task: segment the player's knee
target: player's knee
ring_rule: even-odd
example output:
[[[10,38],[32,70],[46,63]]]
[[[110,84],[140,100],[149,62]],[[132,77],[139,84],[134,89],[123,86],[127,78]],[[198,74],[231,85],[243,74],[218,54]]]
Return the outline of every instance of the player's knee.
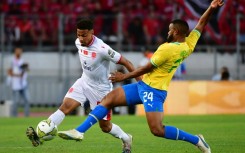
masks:
[[[66,115],[68,115],[70,112],[68,109],[60,108],[59,109]]]
[[[70,107],[68,107],[70,106],[65,103],[64,103],[58,108],[66,115],[68,115],[71,111]]]
[[[164,135],[163,129],[155,128],[151,128],[151,133],[155,136],[159,137],[163,137]]]
[[[100,127],[103,132],[105,133],[109,133],[111,130],[112,129],[108,126],[102,126]]]
[[[101,130],[105,133],[109,133],[111,130],[112,126],[110,122],[108,121],[100,121],[100,126]]]

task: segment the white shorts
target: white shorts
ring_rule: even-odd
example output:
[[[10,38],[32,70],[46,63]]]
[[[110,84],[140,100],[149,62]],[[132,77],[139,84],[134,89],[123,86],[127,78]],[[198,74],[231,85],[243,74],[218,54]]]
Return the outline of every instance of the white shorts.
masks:
[[[87,83],[88,81],[81,78],[79,78],[71,87],[66,94],[65,97],[73,99],[81,103],[81,106],[84,106],[84,104],[88,99],[90,106],[91,110],[93,110],[100,102],[104,96],[108,94],[111,90],[111,88],[109,89],[100,90],[100,88],[99,88],[91,83],[92,84]],[[111,111],[102,119],[106,120],[110,120],[111,118]]]

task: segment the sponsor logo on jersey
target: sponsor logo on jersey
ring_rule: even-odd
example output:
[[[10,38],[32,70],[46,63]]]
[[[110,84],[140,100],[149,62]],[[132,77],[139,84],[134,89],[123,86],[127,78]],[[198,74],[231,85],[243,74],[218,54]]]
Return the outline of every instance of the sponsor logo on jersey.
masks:
[[[92,68],[89,66],[87,66],[87,62],[85,61],[84,60],[83,67],[83,68],[89,71],[92,71]]]
[[[113,58],[114,58],[115,54],[115,52],[113,50],[109,49],[108,51],[108,55],[112,56],[110,57]]]

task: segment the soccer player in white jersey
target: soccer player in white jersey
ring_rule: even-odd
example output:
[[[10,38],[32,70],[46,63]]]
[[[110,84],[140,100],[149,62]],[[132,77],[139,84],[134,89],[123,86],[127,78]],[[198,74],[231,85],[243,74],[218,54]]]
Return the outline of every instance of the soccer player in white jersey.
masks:
[[[93,29],[93,24],[92,20],[88,19],[81,19],[77,24],[77,38],[75,42],[76,47],[78,48],[78,52],[83,71],[82,76],[74,83],[65,96],[62,104],[57,111],[52,114],[48,119],[55,123],[58,126],[62,122],[66,115],[73,111],[77,107],[84,104],[87,98],[89,100],[92,111],[100,102],[103,97],[112,90],[112,83],[108,80],[110,72],[110,62],[111,62],[125,66],[128,71],[133,71],[134,67],[131,62],[124,57],[119,53],[114,50],[100,39],[95,36]],[[117,125],[110,122],[111,116],[111,110],[99,123],[100,127],[103,132],[108,133],[117,138],[121,139],[123,143],[123,152],[130,152],[132,140],[132,136],[126,133]],[[35,130],[31,127],[28,127],[26,132],[27,136],[31,141],[34,147],[40,145],[40,141],[36,134]],[[80,135],[82,140],[83,136],[84,135]],[[135,78],[138,80],[141,78]]]

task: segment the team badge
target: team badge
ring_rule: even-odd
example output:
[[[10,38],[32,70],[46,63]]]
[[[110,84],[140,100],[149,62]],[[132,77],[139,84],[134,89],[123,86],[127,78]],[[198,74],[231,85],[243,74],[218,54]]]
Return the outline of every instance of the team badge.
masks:
[[[113,59],[115,55],[115,52],[113,50],[109,49],[108,51],[108,55],[110,55]]]

